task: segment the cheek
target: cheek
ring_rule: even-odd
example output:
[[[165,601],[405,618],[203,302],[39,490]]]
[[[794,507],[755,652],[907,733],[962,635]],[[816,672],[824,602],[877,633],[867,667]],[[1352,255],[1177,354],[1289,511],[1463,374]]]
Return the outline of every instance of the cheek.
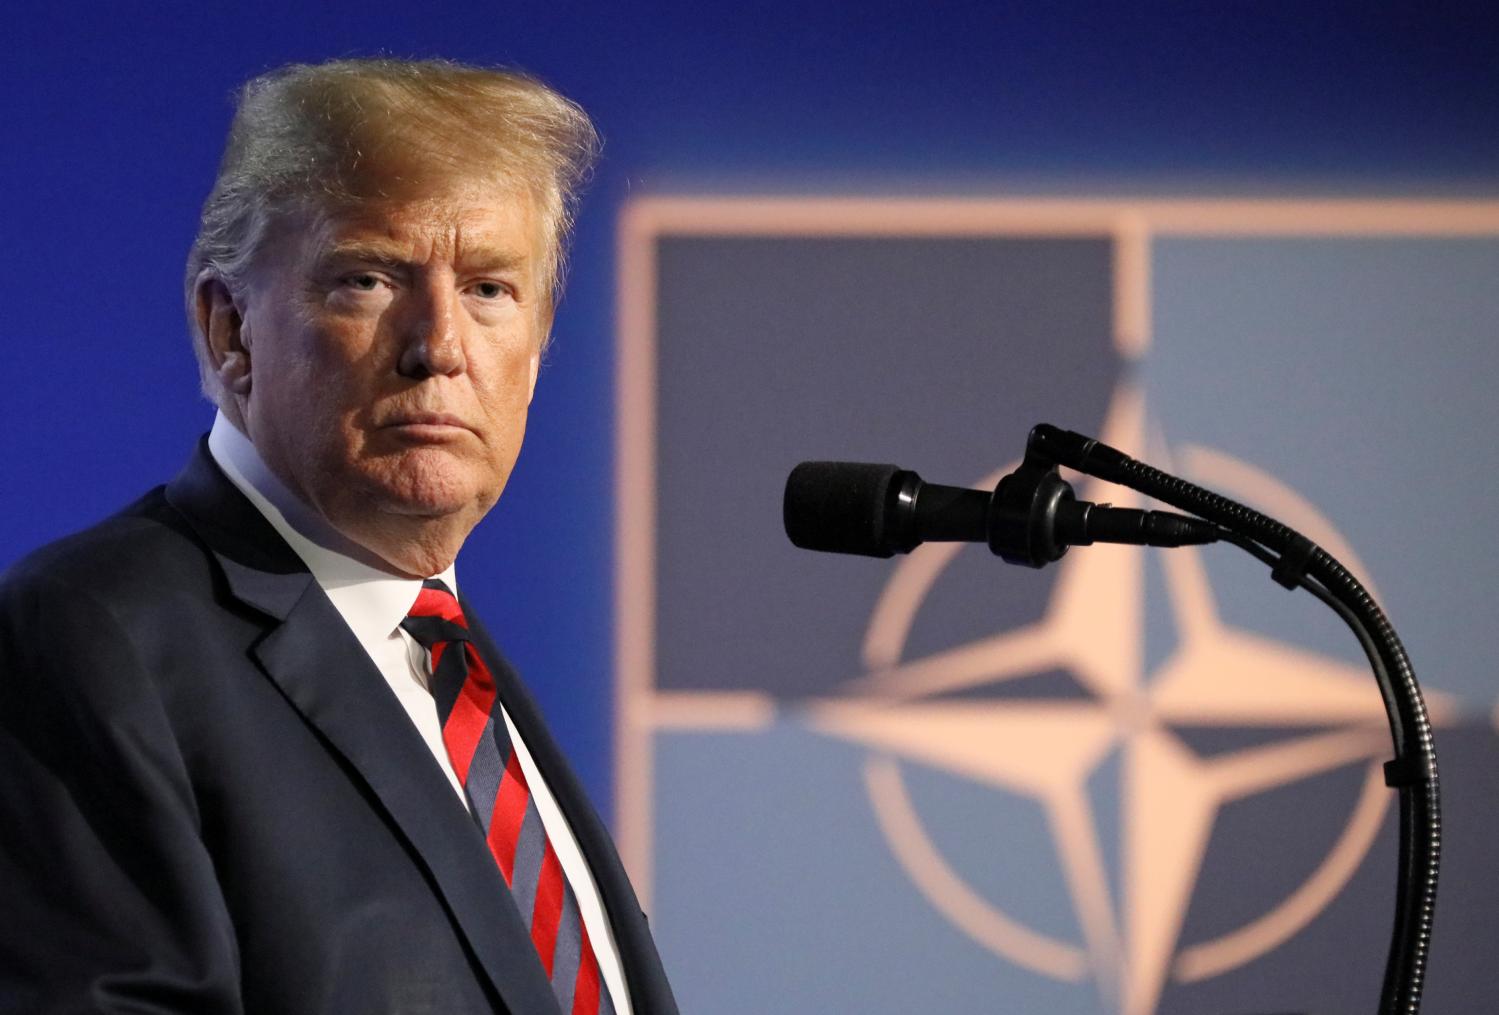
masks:
[[[304,329],[286,344],[275,364],[287,409],[310,418],[333,418],[354,412],[373,401],[376,387],[370,375],[374,364],[370,345],[356,329],[326,327]]]
[[[480,394],[488,429],[487,443],[489,454],[495,464],[508,468],[518,454],[524,436],[530,403],[531,377],[529,364],[524,360],[519,360],[507,368],[494,386]]]
[[[492,427],[502,435],[524,428],[530,402],[528,373],[521,372],[505,378],[508,382],[499,387],[484,399],[485,413]]]
[[[513,415],[519,406],[521,413],[530,402],[534,387],[539,360],[535,343],[524,339],[511,338],[484,362],[470,362],[471,376],[481,398],[487,406],[506,415]]]
[[[277,433],[276,439],[297,461],[298,466],[333,470],[360,454],[364,439],[359,428],[359,418],[370,400],[357,389],[347,371],[318,358],[304,355],[274,363],[274,372],[265,385],[257,384],[251,393],[258,403],[258,415],[262,426]]]

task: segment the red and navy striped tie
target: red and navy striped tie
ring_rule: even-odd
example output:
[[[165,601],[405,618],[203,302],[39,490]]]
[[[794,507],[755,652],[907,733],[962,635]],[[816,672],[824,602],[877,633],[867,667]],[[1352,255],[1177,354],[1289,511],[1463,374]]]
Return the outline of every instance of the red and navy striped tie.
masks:
[[[441,580],[428,579],[402,626],[430,652],[433,691],[448,756],[470,802],[471,810],[514,897],[564,1015],[612,1015],[614,1009],[599,970],[576,899],[547,836],[501,714],[493,676],[471,642],[465,618],[454,595]]]

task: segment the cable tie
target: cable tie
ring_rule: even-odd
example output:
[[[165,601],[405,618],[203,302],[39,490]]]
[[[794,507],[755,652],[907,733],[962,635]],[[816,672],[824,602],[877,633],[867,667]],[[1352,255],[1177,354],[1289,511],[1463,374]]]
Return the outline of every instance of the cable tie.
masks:
[[[1298,533],[1292,532],[1289,545],[1281,555],[1271,574],[1274,581],[1291,591],[1298,588],[1306,574],[1306,568],[1317,547],[1315,543]]]
[[[1383,767],[1385,784],[1389,787],[1397,789],[1416,785],[1424,780],[1420,767],[1407,758],[1396,758],[1385,763]]]

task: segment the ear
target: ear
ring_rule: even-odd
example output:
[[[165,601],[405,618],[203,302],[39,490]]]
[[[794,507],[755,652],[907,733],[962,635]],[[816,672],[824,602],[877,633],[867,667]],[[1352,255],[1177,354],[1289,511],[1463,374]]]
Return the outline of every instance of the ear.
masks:
[[[541,352],[538,347],[531,355],[529,363],[529,376],[528,405],[534,397],[534,392],[539,372],[539,367],[541,356]]]
[[[195,292],[195,312],[200,338],[205,344],[215,374],[224,391],[232,395],[243,396],[249,394],[251,383],[251,366],[248,336],[240,309],[228,287],[216,272],[206,270],[198,279]]]

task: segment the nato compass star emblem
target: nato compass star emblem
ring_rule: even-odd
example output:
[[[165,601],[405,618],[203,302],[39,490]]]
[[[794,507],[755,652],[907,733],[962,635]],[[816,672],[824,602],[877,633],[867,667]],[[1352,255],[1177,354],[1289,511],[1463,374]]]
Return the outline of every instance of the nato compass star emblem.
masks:
[[[1366,668],[1231,626],[1220,617],[1199,547],[1156,552],[1136,547],[1080,547],[1063,558],[1047,609],[1039,621],[917,659],[904,652],[917,610],[960,548],[956,543],[923,547],[896,568],[873,614],[863,648],[865,674],[847,683],[844,696],[810,705],[807,721],[820,732],[867,747],[864,773],[868,797],[892,852],[925,898],[953,924],[996,956],[1055,979],[1094,981],[1106,1006],[1125,1015],[1153,1013],[1167,982],[1210,978],[1256,958],[1297,933],[1343,888],[1373,842],[1393,794],[1383,784],[1380,763],[1391,753],[1386,718],[1376,687]],[[1365,775],[1349,819],[1322,861],[1300,885],[1250,922],[1214,939],[1184,944],[1181,933],[1216,817],[1225,804],[1347,766],[1361,766]],[[921,819],[905,771],[910,762],[936,769],[997,791],[1033,799],[1043,810],[1082,939],[1065,940],[1027,925],[984,896],[944,854]],[[1200,450],[1177,456],[1190,477],[1278,514],[1357,568],[1342,540],[1295,494],[1227,456]],[[1176,650],[1146,672],[1143,583],[1146,552],[1159,553],[1176,634]],[[1089,785],[1101,764],[1118,755],[1121,852],[1113,885]],[[1085,697],[1011,698],[954,695],[1061,669],[1088,691]],[[1146,413],[1139,393],[1126,387],[1118,396],[1101,439],[1143,458]],[[1179,733],[1187,727],[1278,729],[1279,739],[1203,757]],[[1145,506],[1131,490],[1084,482],[1078,496],[1133,507]]]

